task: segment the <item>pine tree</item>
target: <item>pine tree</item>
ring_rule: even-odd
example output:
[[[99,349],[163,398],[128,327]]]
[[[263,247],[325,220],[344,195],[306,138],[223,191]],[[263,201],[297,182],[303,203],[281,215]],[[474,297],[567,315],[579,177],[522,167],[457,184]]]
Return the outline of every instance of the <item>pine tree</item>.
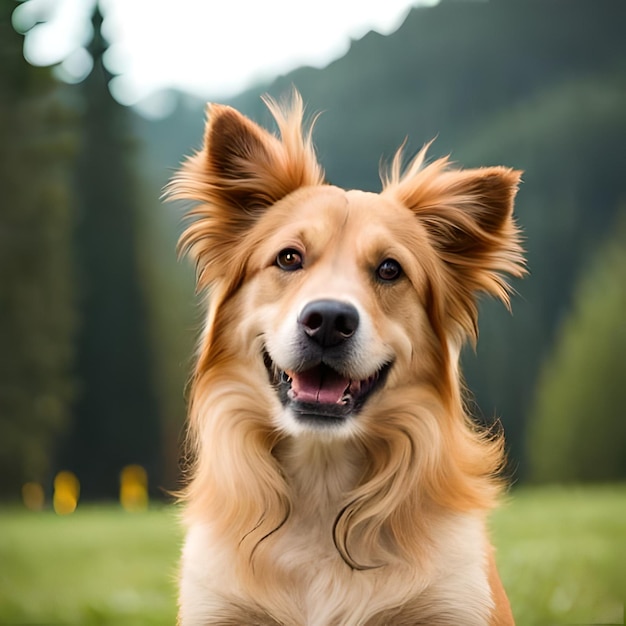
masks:
[[[79,306],[81,323],[78,340],[77,369],[78,388],[74,420],[60,461],[79,475],[86,496],[109,497],[116,495],[119,473],[126,464],[139,463],[148,469],[151,486],[159,485],[160,450],[159,423],[152,373],[152,359],[144,294],[138,258],[140,188],[134,160],[137,156],[138,146],[131,136],[128,111],[112,98],[108,86],[112,77],[102,61],[107,45],[101,34],[102,16],[97,6],[93,16],[93,38],[89,47],[93,60],[92,72],[79,87],[83,104],[81,149],[77,163],[76,185],[79,211],[75,239],[80,289]]]
[[[9,0],[0,1],[0,220],[0,496],[17,497],[22,483],[31,480],[45,482],[51,469],[54,442],[69,419],[72,385],[71,371],[75,317],[71,256],[72,202],[70,187],[70,168],[74,142],[72,118],[60,98],[60,89],[47,69],[30,67],[24,59],[22,52],[23,39],[11,27],[11,15],[17,4]]]

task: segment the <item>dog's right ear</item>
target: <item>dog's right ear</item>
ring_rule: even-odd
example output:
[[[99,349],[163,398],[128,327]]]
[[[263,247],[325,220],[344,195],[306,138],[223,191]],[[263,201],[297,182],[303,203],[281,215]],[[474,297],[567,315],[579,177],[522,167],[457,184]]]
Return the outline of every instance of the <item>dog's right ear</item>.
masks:
[[[292,172],[281,171],[286,165],[280,142],[272,135],[231,107],[213,104],[209,105],[202,159],[204,182],[213,202],[225,205],[251,216],[274,203],[302,184],[301,180],[294,179]]]
[[[234,253],[241,244],[241,238],[267,208],[300,187],[324,183],[323,171],[317,162],[310,138],[310,130],[305,133],[302,128],[303,107],[300,95],[294,92],[291,104],[283,109],[269,98],[265,100],[277,123],[280,133],[280,140],[231,107],[213,104],[209,106],[203,149],[187,160],[166,188],[166,197],[171,200],[189,200],[200,203],[187,213],[190,223],[179,240],[179,250],[188,255],[197,263],[199,288],[205,287],[232,265]]]

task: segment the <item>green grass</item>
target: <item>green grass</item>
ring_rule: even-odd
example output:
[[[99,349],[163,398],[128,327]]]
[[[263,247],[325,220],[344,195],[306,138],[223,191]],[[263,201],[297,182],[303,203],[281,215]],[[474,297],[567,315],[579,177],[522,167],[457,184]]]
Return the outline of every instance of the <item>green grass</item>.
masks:
[[[570,488],[549,487],[517,490],[511,494],[510,501],[492,516],[492,539],[498,550],[497,559],[500,572],[512,604],[517,623],[521,626],[579,624],[624,624],[624,601],[626,597],[626,485]]]
[[[176,612],[176,590],[175,579],[181,536],[174,509],[168,508],[153,509],[143,513],[126,513],[118,506],[80,506],[74,514],[60,518],[51,512],[35,513],[16,509],[0,510],[0,625],[48,624],[89,626],[93,625],[174,626]]]
[[[80,506],[75,514],[60,518],[50,512],[32,513],[16,508],[0,509],[0,626],[44,624],[70,625],[171,626],[175,623],[175,578],[181,535],[173,508],[154,509],[144,513],[129,514],[112,506]],[[567,624],[623,624],[626,589],[626,486],[607,487],[522,489],[513,492],[509,502],[492,517],[493,542],[498,546],[498,563],[519,626],[543,626]]]

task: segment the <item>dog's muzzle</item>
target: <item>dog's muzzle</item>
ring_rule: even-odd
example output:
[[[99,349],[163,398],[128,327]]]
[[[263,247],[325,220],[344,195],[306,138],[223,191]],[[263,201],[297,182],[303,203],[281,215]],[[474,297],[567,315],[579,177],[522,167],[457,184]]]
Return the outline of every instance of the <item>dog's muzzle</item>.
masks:
[[[337,300],[323,299],[310,302],[302,310],[298,318],[298,337],[297,344],[299,367],[288,370],[281,370],[273,362],[269,354],[265,352],[265,362],[272,383],[276,389],[281,403],[290,409],[297,420],[316,426],[326,426],[333,423],[340,423],[349,417],[358,413],[370,396],[383,385],[390,367],[389,362],[362,380],[350,377],[351,365],[356,357],[355,339],[359,325],[359,311],[351,304]]]

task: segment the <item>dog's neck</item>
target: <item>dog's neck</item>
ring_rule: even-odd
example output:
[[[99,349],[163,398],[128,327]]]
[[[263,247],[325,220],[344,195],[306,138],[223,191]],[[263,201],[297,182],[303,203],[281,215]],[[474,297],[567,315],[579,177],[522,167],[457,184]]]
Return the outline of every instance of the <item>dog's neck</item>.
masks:
[[[309,514],[315,517],[332,512],[336,514],[338,505],[342,503],[347,495],[358,483],[362,475],[364,463],[357,445],[349,440],[325,440],[321,438],[304,436],[285,440],[276,452],[276,456],[280,463],[287,481],[291,489],[296,507],[302,509],[296,513]]]

